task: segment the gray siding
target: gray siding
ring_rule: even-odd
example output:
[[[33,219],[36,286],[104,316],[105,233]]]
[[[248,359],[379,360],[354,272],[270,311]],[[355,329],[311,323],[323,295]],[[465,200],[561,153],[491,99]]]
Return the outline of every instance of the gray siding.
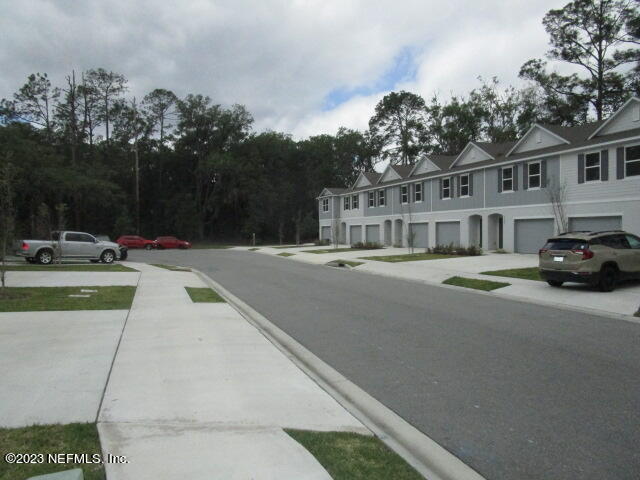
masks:
[[[549,203],[547,188],[542,188],[534,190],[527,190],[523,189],[524,164],[520,162],[517,166],[517,190],[513,192],[508,192],[502,193],[498,191],[498,171],[500,167],[486,168],[486,207],[514,206]],[[540,160],[546,160],[547,180],[547,186],[552,180],[557,181],[559,177],[559,158],[556,156]]]
[[[373,242],[380,243],[380,226],[378,225],[367,225],[366,228],[366,241],[369,242]]]
[[[459,246],[460,244],[460,222],[436,222],[436,243],[439,245],[447,245],[451,244]]]
[[[434,179],[429,182],[433,191],[433,211],[441,211],[467,209],[482,208],[484,199],[483,191],[484,185],[484,176],[482,170],[472,172],[472,195],[468,197],[459,197],[457,194],[457,187],[453,189],[454,193],[454,197],[450,199],[440,199],[440,179]]]
[[[516,253],[537,253],[539,249],[543,247],[547,240],[554,235],[554,219],[521,219],[514,222],[514,249]]]
[[[392,210],[391,204],[392,202],[391,196],[392,194],[392,187],[385,187],[385,206],[381,207],[369,207],[369,192],[367,191],[364,192],[361,200],[364,206],[364,216],[370,216],[387,215],[391,214]],[[376,203],[377,201],[377,189],[374,190],[376,197]]]

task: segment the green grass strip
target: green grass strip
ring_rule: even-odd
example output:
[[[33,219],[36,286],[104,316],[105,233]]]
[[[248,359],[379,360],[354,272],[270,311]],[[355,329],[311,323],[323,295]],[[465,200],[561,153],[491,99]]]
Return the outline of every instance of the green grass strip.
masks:
[[[257,251],[261,249],[258,247],[252,247],[254,248],[250,248],[247,250],[252,251]]]
[[[135,269],[118,264],[100,265],[102,264],[53,264],[51,265],[7,265],[5,268],[6,271],[79,271],[102,272],[138,272]]]
[[[379,248],[331,248],[327,249],[304,250],[301,252],[306,253],[321,254],[330,253],[351,252],[351,251],[374,250],[379,250]]]
[[[151,264],[151,265],[156,267],[161,268],[172,271],[183,272],[192,272],[189,268],[170,265],[162,264]]]
[[[285,252],[281,252],[283,253],[278,253],[277,256],[286,257],[290,257],[295,255],[296,254]]]
[[[226,303],[226,301],[216,292],[210,288],[185,287],[185,289],[194,303]]]
[[[285,431],[309,451],[327,471],[334,480],[416,480],[424,478],[417,472],[402,458],[390,449],[381,441],[377,437],[348,432],[321,432],[286,429]]]
[[[128,310],[131,306],[136,287],[131,286],[76,286],[72,287],[8,287],[0,291],[0,312],[41,311],[99,310]],[[69,297],[69,295],[91,295],[88,297]],[[82,289],[89,290],[96,290],[96,292],[87,293],[81,292]]]
[[[105,474],[104,465],[88,463],[82,464],[60,464],[50,463],[10,464],[3,460],[6,453],[43,454],[46,461],[47,454],[69,453],[86,454],[90,457],[94,454],[102,455],[98,433],[96,425],[92,423],[74,423],[65,425],[40,425],[18,428],[0,428],[0,480],[22,480],[34,476],[54,473],[82,467],[85,480],[105,480]]]
[[[491,291],[496,289],[505,287],[511,285],[510,283],[496,282],[487,280],[475,279],[456,276],[449,278],[442,282],[443,284],[452,285],[468,288],[486,291]]]
[[[521,268],[500,270],[480,272],[484,275],[488,275],[505,277],[516,278],[539,281],[545,281],[540,277],[539,268],[537,267],[531,267],[527,268]]]
[[[394,255],[386,256],[381,256],[359,257],[362,259],[379,261],[393,263],[412,261],[433,260],[453,258],[461,258],[464,256],[454,255],[439,254],[421,253],[415,253],[411,254]]]
[[[360,265],[364,264],[364,262],[360,262],[356,261],[339,259],[340,260],[336,260],[333,262],[337,262],[341,264],[345,264],[350,266],[352,267],[356,267]]]

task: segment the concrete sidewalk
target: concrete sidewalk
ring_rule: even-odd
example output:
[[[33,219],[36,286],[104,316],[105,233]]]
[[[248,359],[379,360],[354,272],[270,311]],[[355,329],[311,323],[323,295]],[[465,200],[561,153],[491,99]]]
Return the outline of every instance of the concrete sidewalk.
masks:
[[[142,264],[131,265],[142,273],[139,285],[112,371],[99,417],[98,425],[104,453],[127,456],[128,464],[106,466],[109,480],[190,478],[195,480],[215,478],[235,479],[256,478],[330,478],[315,458],[284,432],[283,428],[335,431],[340,430],[368,433],[367,429],[302,372],[230,306],[224,303],[192,303],[184,286],[204,287],[199,278],[191,272],[174,272]]]
[[[481,256],[393,263],[368,260],[361,258],[391,255],[407,255],[408,248],[387,248],[375,250],[358,250],[320,254],[308,253],[304,250],[321,249],[331,249],[331,247],[306,247],[280,249],[261,247],[255,253],[274,255],[284,252],[295,254],[282,260],[292,260],[321,265],[333,260],[352,260],[364,263],[355,270],[397,278],[431,284],[441,284],[445,280],[453,276],[460,276],[509,283],[510,286],[494,290],[491,294],[509,298],[564,307],[592,310],[596,312],[619,314],[630,316],[636,312],[640,305],[640,285],[636,282],[619,285],[615,292],[599,292],[586,285],[568,283],[561,288],[550,287],[546,282],[535,281],[515,278],[483,275],[479,272],[487,271],[534,267],[538,266],[538,256],[534,254],[502,254],[490,253]],[[420,253],[424,249],[415,249],[416,253]],[[247,250],[244,246],[236,249]]]

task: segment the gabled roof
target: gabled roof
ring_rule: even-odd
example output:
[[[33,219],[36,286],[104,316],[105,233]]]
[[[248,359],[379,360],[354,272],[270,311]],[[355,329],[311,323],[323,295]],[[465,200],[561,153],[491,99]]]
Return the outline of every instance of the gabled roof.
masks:
[[[413,169],[413,165],[391,165],[391,166],[401,178],[407,178],[410,174]]]
[[[637,97],[631,97],[614,113],[597,128],[589,135],[588,139],[592,139],[594,137],[603,129],[609,124],[618,116],[623,112],[630,103],[640,103],[640,99]]]
[[[457,157],[456,155],[430,155],[429,158],[440,170],[445,170],[450,169],[453,163]]]
[[[370,185],[376,184],[378,180],[381,174],[380,174],[376,172],[360,172],[360,173],[357,178],[353,184],[351,188],[353,189],[356,188],[361,179],[364,179]]]
[[[416,162],[414,166],[412,168],[409,174],[409,176],[413,175],[416,171],[418,167],[425,163],[427,163],[433,167],[433,168],[438,170],[441,168],[431,160],[430,156],[425,156]]]
[[[350,190],[351,189],[345,188],[325,187],[321,192],[318,197],[333,195],[338,195],[346,192]]]
[[[506,154],[507,157],[512,154],[521,144],[525,142],[533,131],[537,129],[541,129],[564,143],[568,144],[571,142],[567,139],[564,136],[557,132],[554,132],[553,129],[538,123],[534,123],[529,129],[513,146]]]
[[[492,159],[494,159],[493,155],[482,147],[488,145],[492,145],[485,142],[478,142],[470,141],[460,153],[454,160],[450,166],[453,167],[459,160],[461,158],[466,155],[469,150],[476,148],[480,150],[485,154]]]

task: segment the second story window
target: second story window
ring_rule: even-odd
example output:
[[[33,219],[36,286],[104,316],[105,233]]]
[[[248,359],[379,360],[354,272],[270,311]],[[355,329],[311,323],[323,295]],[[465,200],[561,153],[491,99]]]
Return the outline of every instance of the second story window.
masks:
[[[451,178],[447,177],[449,178],[443,178],[441,183],[442,187],[442,197],[443,199],[447,199],[451,198]]]
[[[625,163],[625,177],[636,176],[640,175],[640,144],[635,146],[629,147],[626,148]]]
[[[594,152],[585,155],[585,181],[599,181],[601,178],[601,171],[600,152]]]
[[[323,200],[322,198],[322,211],[325,213],[329,211],[329,200],[328,198],[324,198]]]
[[[369,191],[368,194],[368,206],[371,208],[375,207],[375,192],[373,191]]]
[[[414,202],[417,203],[422,202],[422,183],[418,183],[414,185]]]
[[[359,195],[354,195],[353,194],[351,203],[352,209],[358,209],[359,207]]]
[[[347,196],[343,198],[343,208],[345,211],[350,209],[350,198],[351,197]]]
[[[508,192],[513,191],[513,167],[504,167],[502,170],[502,192]]]
[[[409,200],[408,193],[408,185],[402,185],[401,188],[401,203],[403,204],[407,204]]]
[[[386,204],[385,194],[385,190],[383,189],[377,191],[378,199],[378,206],[385,206]]]
[[[527,165],[528,185],[529,189],[539,188],[541,185],[541,166],[540,162],[534,162]]]
[[[459,177],[460,187],[460,196],[462,197],[466,197],[470,195],[469,180],[469,176],[467,173],[466,175],[462,175]]]

